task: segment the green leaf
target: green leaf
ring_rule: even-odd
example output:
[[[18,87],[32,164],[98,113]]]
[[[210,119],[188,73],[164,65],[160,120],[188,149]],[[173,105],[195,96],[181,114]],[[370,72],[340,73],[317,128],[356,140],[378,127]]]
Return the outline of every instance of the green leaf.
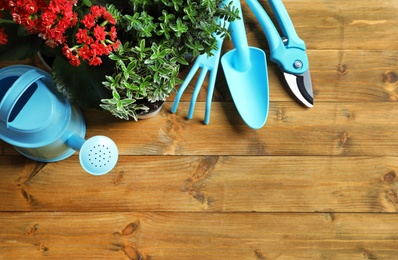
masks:
[[[188,27],[184,24],[180,18],[178,18],[176,22],[176,24],[171,24],[170,26],[173,30],[174,31],[176,32],[176,36],[179,37],[181,37],[182,34],[188,31]]]
[[[161,29],[156,32],[158,36],[164,35],[166,39],[170,39],[170,32],[171,30],[168,25],[166,25],[162,23],[160,25]]]
[[[107,56],[112,60],[116,61],[120,60],[119,56],[112,53],[111,53]]]
[[[119,100],[117,103],[117,108],[118,110],[122,110],[123,109],[123,105],[122,101]]]
[[[21,60],[26,59],[32,57],[37,54],[43,42],[43,40],[36,35],[32,35],[26,34],[22,35],[18,35],[19,28],[23,28],[22,26],[15,24],[1,24],[0,28],[4,28],[6,33],[8,37],[8,42],[4,45],[0,45],[0,60]]]
[[[123,101],[122,99],[122,104],[123,106],[127,106],[135,102],[137,100],[131,99],[124,99]]]
[[[57,56],[54,62],[52,72],[54,80],[59,90],[67,96],[71,100],[84,107],[98,108],[102,98],[103,99],[112,98],[112,92],[102,85],[102,82],[106,80],[105,76],[113,74],[113,63],[108,59],[103,58],[104,63],[100,66],[89,66],[86,62],[82,62],[79,67],[72,66],[64,56]]]
[[[118,92],[114,90],[112,92],[112,96],[115,97],[113,98],[119,101],[120,100],[120,96]]]
[[[90,0],[82,0],[83,4],[89,7],[91,7],[92,4]]]
[[[166,24],[170,23],[170,21],[174,20],[175,16],[174,14],[170,14],[165,10],[162,11],[162,15],[159,19],[159,20],[164,22],[164,24]]]

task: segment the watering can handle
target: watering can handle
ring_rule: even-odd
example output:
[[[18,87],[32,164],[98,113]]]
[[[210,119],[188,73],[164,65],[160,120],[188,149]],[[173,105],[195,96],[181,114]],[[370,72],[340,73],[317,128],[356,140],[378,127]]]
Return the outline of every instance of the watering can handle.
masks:
[[[46,75],[40,74],[37,70],[33,69],[26,72],[17,79],[8,90],[3,98],[2,102],[0,102],[0,120],[4,122],[8,128],[8,120],[12,110],[16,103],[22,95],[33,83],[42,78]]]

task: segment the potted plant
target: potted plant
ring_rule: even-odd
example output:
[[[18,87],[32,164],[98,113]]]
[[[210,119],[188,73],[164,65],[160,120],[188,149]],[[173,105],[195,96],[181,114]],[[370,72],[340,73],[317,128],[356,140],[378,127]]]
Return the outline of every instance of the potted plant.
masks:
[[[0,3],[0,60],[15,60],[28,58],[40,51],[43,55],[52,57],[52,74],[58,88],[69,99],[81,106],[103,108],[119,118],[137,120],[139,112],[149,110],[150,104],[159,101],[164,101],[181,81],[178,77],[180,66],[187,63],[184,55],[189,54],[195,56],[204,53],[210,54],[216,47],[216,39],[213,33],[229,36],[228,31],[224,24],[218,22],[219,17],[231,21],[239,17],[237,9],[232,6],[232,2],[227,5],[222,4],[222,0],[131,0],[125,1],[105,0],[10,0]]]

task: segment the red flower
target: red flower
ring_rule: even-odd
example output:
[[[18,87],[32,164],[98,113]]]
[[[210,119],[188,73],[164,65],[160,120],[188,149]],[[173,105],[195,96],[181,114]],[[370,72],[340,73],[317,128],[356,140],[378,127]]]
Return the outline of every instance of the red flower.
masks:
[[[88,45],[94,42],[91,36],[89,36],[89,31],[88,31],[85,29],[83,29],[79,28],[78,31],[75,36],[76,36],[76,41],[79,43]]]
[[[76,67],[80,65],[80,61],[78,56],[74,54],[74,50],[69,48],[69,47],[65,44],[62,49],[62,51],[64,55],[69,61],[71,65],[76,66]]]
[[[71,59],[69,59],[69,63],[74,66],[77,67],[81,64],[80,59],[78,57],[74,56],[73,55]]]
[[[102,65],[102,60],[97,56],[92,57],[89,61],[89,65],[96,66],[100,65],[101,63]]]
[[[100,56],[106,54],[108,54],[108,52],[105,46],[106,45],[104,45],[100,43],[94,43],[90,45],[90,49],[92,50],[93,56],[98,56],[96,55]]]
[[[6,33],[4,32],[4,28],[0,28],[0,44],[3,45],[7,43],[8,41]]]
[[[90,65],[96,66],[102,63],[100,56],[109,54],[109,52],[117,49],[121,42],[116,41],[117,37],[116,29],[113,25],[116,21],[108,11],[104,7],[95,5],[90,7],[90,13],[85,15],[81,21],[81,25],[85,28],[79,28],[75,36],[78,44],[74,47],[78,53],[76,56],[83,60],[87,60]]]
[[[78,53],[79,57],[84,60],[88,60],[92,57],[93,53],[92,55],[92,50],[87,46],[89,45],[83,45],[80,49],[79,47]]]
[[[105,10],[105,12],[103,14],[104,19],[108,21],[110,24],[114,25],[116,24],[116,20],[115,19],[112,15],[113,14],[111,14]]]
[[[28,3],[24,6],[24,9],[27,13],[32,14],[34,14],[38,12],[39,8],[39,7],[36,2],[32,1]]]
[[[49,12],[43,12],[41,16],[41,18],[42,26],[46,28],[52,26],[57,18],[57,15],[55,13]]]
[[[69,48],[69,46],[65,44],[62,49],[62,51],[65,57],[69,59],[73,56],[74,56],[73,51],[73,50]]]
[[[90,9],[91,12],[93,16],[98,17],[102,16],[104,12],[107,12],[105,8],[101,6],[96,5],[92,5]]]
[[[119,47],[121,43],[118,39],[112,46],[113,51],[116,51]]]
[[[89,14],[85,15],[81,21],[84,25],[85,27],[89,29],[93,27],[95,24],[95,18],[92,14]]]
[[[74,26],[77,22],[77,13],[73,12],[73,6],[75,2],[74,0],[63,0],[65,1],[57,0],[52,0],[44,11],[41,16],[43,21],[40,31],[43,39],[48,39],[48,43],[50,43],[50,46],[55,44],[56,45],[64,43],[66,41],[66,37],[64,35],[66,30]]]
[[[111,41],[115,41],[117,37],[116,27],[114,26],[112,26],[109,32],[109,36],[111,40]]]
[[[36,34],[43,39],[48,46],[53,47],[61,45],[63,55],[69,60],[72,65],[78,66],[82,60],[88,61],[90,65],[98,65],[102,63],[101,56],[109,54],[110,51],[116,50],[120,43],[117,40],[116,27],[115,29],[116,20],[103,6],[93,5],[90,8],[90,13],[86,14],[78,24],[78,17],[77,10],[80,10],[80,6],[76,7],[78,3],[83,2],[78,0],[0,0],[0,9],[10,13],[16,23],[23,25],[31,34]],[[0,30],[0,44],[4,44],[8,41],[4,30]],[[68,39],[67,30],[74,27],[77,31],[73,39]],[[66,42],[76,42],[75,46],[68,46]]]
[[[94,36],[97,40],[102,41],[104,41],[107,35],[107,33],[105,31],[105,27],[104,27],[97,25],[96,25],[93,30],[94,34]]]

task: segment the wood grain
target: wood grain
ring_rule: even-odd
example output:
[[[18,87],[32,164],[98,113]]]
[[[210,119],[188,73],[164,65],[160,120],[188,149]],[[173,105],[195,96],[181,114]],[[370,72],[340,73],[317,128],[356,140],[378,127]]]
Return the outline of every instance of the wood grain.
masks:
[[[305,42],[308,49],[325,50],[397,50],[397,44],[398,36],[395,31],[398,21],[396,14],[398,10],[398,3],[394,0],[375,0],[377,1],[367,0],[353,3],[349,1],[339,0],[328,1],[324,0],[299,1],[291,0],[285,0],[283,2],[293,22],[298,34]],[[251,44],[257,44],[261,47],[268,47],[264,34],[256,19],[244,1],[241,1],[246,25],[246,30],[250,32],[249,37]],[[271,18],[275,18],[266,0],[259,0],[260,4],[266,9]],[[277,19],[273,19],[275,23]]]
[[[123,122],[107,121],[105,133],[101,118],[88,113],[89,136],[98,134],[102,132],[114,139],[119,146],[121,154],[140,155],[150,154],[155,155],[280,155],[322,155],[326,156],[337,155],[372,155],[377,156],[398,155],[397,150],[392,144],[398,142],[396,133],[398,118],[398,106],[394,103],[365,103],[338,103],[321,102],[316,105],[316,109],[307,109],[294,102],[271,102],[268,120],[266,124],[262,129],[255,131],[246,126],[232,103],[213,103],[210,125],[203,125],[204,103],[197,103],[194,117],[191,121],[184,118],[189,107],[187,103],[180,104],[180,111],[175,115],[170,113],[171,103],[167,103],[159,116],[150,121],[130,122]],[[138,136],[143,138],[134,138]]]
[[[321,102],[316,105],[316,109],[307,109],[294,102],[271,102],[267,123],[262,129],[255,131],[246,126],[231,102],[217,102],[213,103],[210,125],[203,125],[204,103],[197,103],[193,120],[187,120],[185,116],[189,103],[182,103],[177,114],[170,114],[171,102],[168,102],[157,117],[150,120],[143,120],[138,122],[122,121],[104,113],[93,110],[84,111],[88,127],[87,138],[102,134],[114,139],[119,148],[120,154],[127,155],[263,155],[271,156],[276,155],[284,156],[288,155],[357,156],[398,156],[398,151],[393,144],[398,142],[398,136],[396,131],[398,122],[398,104],[388,102],[352,103]],[[8,144],[2,143],[0,152],[4,155],[17,155],[16,151]]]
[[[230,213],[226,214],[210,213],[105,213],[67,213],[47,212],[45,213],[0,213],[3,234],[0,240],[0,257],[8,259],[16,255],[29,259],[42,257],[71,259],[78,258],[135,259],[293,259],[298,257],[310,259],[396,259],[396,234],[398,230],[396,223],[398,219],[396,215],[314,213],[310,214],[282,214]]]
[[[265,157],[253,156],[212,156],[122,156],[113,172],[101,177],[94,177],[87,174],[81,169],[76,156],[58,163],[36,163],[18,156],[10,156],[0,159],[2,167],[0,187],[1,209],[5,211],[111,211],[182,211],[205,212],[383,212],[398,212],[397,181],[398,157],[360,157],[274,156]]]

